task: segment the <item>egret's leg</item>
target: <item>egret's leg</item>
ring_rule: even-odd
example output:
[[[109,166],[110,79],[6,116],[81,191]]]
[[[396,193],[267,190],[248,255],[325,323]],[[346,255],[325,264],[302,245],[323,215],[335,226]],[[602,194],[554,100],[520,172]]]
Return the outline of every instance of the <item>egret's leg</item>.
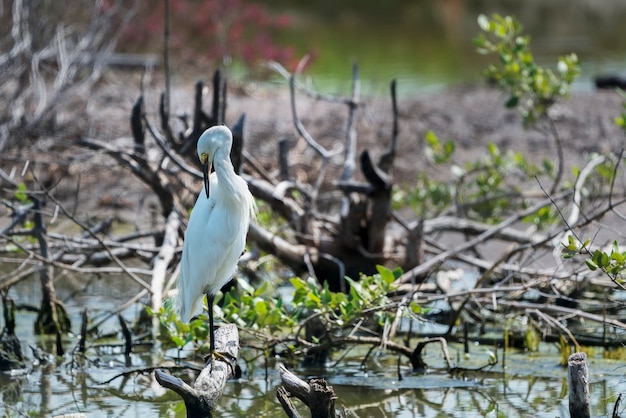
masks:
[[[214,295],[207,292],[207,301],[209,317],[210,335],[210,351],[211,355],[215,352],[215,348],[214,327],[214,320],[213,311]]]
[[[236,363],[236,358],[232,358],[232,356],[226,352],[222,353],[215,350],[215,339],[213,309],[214,299],[214,295],[207,293],[207,301],[209,317],[210,335],[210,351],[209,355],[205,359],[205,364],[208,365],[212,364],[213,358],[215,356],[226,362],[231,369],[233,376],[235,373],[235,369],[232,363]]]

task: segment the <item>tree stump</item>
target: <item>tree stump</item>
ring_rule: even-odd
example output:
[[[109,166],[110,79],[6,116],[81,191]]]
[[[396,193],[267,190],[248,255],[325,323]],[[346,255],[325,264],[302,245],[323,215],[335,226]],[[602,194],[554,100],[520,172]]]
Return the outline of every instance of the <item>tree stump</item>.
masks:
[[[293,395],[299,399],[310,409],[312,418],[336,418],[335,404],[336,396],[331,386],[330,387],[324,379],[312,379],[307,383],[289,371],[284,365],[279,364],[279,373],[284,386],[280,387],[277,393],[277,397],[283,408],[289,417],[300,417],[290,400]]]
[[[571,418],[590,418],[590,412],[589,377],[588,373],[587,358],[585,352],[579,352],[571,355],[568,360],[568,373],[569,395],[569,409]]]
[[[180,395],[185,403],[188,418],[211,417],[216,402],[222,396],[228,379],[233,373],[235,365],[227,359],[237,359],[239,344],[238,332],[235,325],[229,324],[215,330],[215,347],[217,352],[225,354],[221,357],[213,357],[212,362],[207,363],[194,383],[193,388],[179,378],[170,375],[160,370],[155,371],[156,380],[164,387],[171,389]]]

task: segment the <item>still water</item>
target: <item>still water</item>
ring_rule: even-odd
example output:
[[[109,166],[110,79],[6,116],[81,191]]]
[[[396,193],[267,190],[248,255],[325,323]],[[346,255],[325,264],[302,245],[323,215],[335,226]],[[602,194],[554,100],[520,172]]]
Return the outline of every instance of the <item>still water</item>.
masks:
[[[25,370],[0,375],[0,417],[53,416],[82,412],[88,417],[144,417],[161,416],[184,417],[184,406],[175,394],[161,388],[148,368],[176,366],[176,352],[153,346],[137,346],[129,357],[124,356],[119,326],[115,317],[102,324],[97,335],[87,339],[87,356],[82,360],[71,353],[78,343],[77,335],[81,324],[80,315],[84,306],[90,306],[92,322],[124,302],[140,289],[124,277],[109,276],[100,278],[64,277],[56,283],[71,315],[74,332],[63,343],[68,354],[60,358],[32,354],[31,347],[52,351],[52,342],[33,335],[32,327],[36,317],[34,312],[20,311],[16,330],[28,359]],[[365,369],[360,366],[360,359],[366,352],[359,349],[324,370],[299,368],[297,364],[288,364],[289,368],[303,378],[325,377],[338,395],[337,406],[351,409],[360,417],[507,417],[568,417],[566,369],[559,366],[559,357],[555,345],[543,344],[537,354],[529,354],[514,350],[507,352],[505,365],[499,350],[500,363],[480,372],[467,372],[452,376],[447,373],[440,349],[434,344],[427,346],[424,359],[431,369],[425,374],[414,374],[405,360],[401,362],[401,380],[397,373],[397,356],[384,352],[372,357]],[[230,382],[218,405],[216,415],[226,417],[280,417],[284,415],[275,395],[280,382],[276,367],[279,359],[267,360],[253,360],[260,354],[247,348],[244,339],[239,359],[243,372],[243,379]],[[626,391],[623,362],[602,359],[602,351],[597,349],[590,356],[592,416],[610,415],[617,396]],[[456,366],[473,369],[486,364],[493,347],[470,344],[470,356],[464,355],[460,344],[450,344],[450,354]],[[38,281],[33,279],[13,288],[10,295],[25,305],[39,305]],[[137,305],[122,312],[124,318],[131,324],[143,307]],[[147,370],[122,376],[127,370]],[[186,375],[179,370],[170,373],[182,377]]]
[[[592,90],[594,76],[602,74],[620,74],[626,77],[626,0],[529,0],[432,0],[410,1],[394,0],[387,2],[323,1],[307,8],[306,3],[271,0],[274,9],[288,12],[295,23],[289,31],[279,33],[282,44],[296,46],[297,56],[311,54],[311,63],[304,74],[315,88],[325,92],[348,93],[351,85],[351,67],[353,62],[358,62],[362,81],[362,93],[376,95],[387,94],[390,80],[397,79],[399,95],[412,96],[439,91],[447,86],[481,81],[482,68],[496,58],[477,55],[472,40],[480,33],[476,20],[478,15],[495,13],[515,15],[525,27],[524,33],[531,36],[531,45],[536,61],[541,65],[554,68],[558,56],[574,52],[578,54],[583,72],[573,87],[580,90]]]

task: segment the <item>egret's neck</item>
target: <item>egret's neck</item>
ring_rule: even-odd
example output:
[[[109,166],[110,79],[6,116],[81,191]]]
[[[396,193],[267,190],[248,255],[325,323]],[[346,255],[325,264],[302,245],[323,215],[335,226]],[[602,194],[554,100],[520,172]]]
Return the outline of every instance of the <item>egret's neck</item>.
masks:
[[[236,184],[238,175],[235,173],[234,168],[230,159],[230,150],[219,149],[216,153],[214,163],[215,170],[217,174],[220,187],[225,189],[230,195],[236,195],[238,191]]]

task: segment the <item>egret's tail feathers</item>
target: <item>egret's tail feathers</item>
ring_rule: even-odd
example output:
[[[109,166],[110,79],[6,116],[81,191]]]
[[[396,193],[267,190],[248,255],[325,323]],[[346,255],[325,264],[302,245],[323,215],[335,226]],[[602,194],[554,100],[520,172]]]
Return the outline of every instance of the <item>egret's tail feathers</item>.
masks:
[[[188,323],[193,317],[202,313],[202,299],[204,295],[202,295],[198,298],[192,301],[181,292],[179,292],[177,299],[177,306],[176,306],[179,317],[180,320],[186,323]]]

